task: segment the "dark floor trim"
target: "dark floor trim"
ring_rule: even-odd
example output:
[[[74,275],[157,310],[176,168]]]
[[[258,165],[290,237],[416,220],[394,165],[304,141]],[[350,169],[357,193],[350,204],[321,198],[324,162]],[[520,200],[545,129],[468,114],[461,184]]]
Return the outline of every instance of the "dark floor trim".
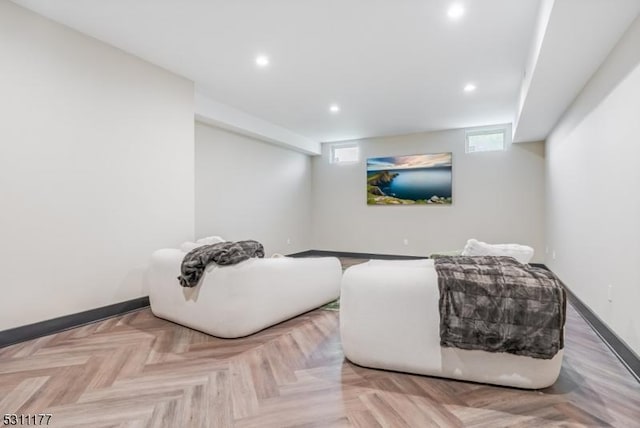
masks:
[[[640,382],[640,357],[618,336],[584,303],[565,285],[565,288],[569,301],[572,305],[603,341],[612,351],[621,362],[628,369],[638,382]]]
[[[630,372],[639,383],[640,381],[640,357],[618,336],[582,301],[564,284],[568,299],[571,304],[592,329],[610,349],[613,353]],[[550,270],[545,264],[532,264],[545,269]]]
[[[324,257],[342,257],[353,258],[372,259],[395,260],[408,260],[425,259],[429,257],[425,256],[418,256],[396,255],[373,254],[367,253],[344,252],[340,251],[320,250],[309,250],[288,255],[294,257],[311,257],[315,256]]]
[[[142,308],[149,306],[149,296],[139,298],[73,314],[11,329],[0,331],[0,348],[21,342],[56,333],[66,330],[109,318]]]

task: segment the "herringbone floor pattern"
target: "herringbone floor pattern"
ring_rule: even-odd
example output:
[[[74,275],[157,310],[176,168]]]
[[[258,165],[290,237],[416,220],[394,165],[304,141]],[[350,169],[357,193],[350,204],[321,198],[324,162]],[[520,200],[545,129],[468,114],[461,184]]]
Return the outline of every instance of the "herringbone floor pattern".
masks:
[[[340,345],[337,311],[316,310],[243,339],[228,340],[211,337],[154,317],[147,309],[43,338],[0,349],[0,413],[52,413],[50,426],[63,427],[364,427],[544,427],[549,426],[640,427],[640,387],[573,309],[569,308],[565,358],[560,379],[553,387],[539,391],[527,391],[361,368],[344,360]]]

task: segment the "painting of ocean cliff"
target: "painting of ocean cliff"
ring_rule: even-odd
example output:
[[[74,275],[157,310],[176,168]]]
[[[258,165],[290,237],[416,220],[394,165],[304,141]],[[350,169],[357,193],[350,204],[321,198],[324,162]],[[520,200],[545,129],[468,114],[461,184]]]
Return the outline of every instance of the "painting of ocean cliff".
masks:
[[[411,204],[430,205],[434,204],[443,205],[452,205],[452,153],[443,153],[371,158],[367,159],[367,205],[406,205]]]

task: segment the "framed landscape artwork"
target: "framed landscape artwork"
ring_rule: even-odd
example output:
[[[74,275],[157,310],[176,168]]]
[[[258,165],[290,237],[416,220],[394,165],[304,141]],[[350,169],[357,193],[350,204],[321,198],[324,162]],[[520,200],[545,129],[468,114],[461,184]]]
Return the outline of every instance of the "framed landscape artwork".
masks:
[[[445,205],[452,205],[452,153],[442,153],[372,158],[367,158],[367,205],[404,205],[413,204],[428,205],[432,204]]]

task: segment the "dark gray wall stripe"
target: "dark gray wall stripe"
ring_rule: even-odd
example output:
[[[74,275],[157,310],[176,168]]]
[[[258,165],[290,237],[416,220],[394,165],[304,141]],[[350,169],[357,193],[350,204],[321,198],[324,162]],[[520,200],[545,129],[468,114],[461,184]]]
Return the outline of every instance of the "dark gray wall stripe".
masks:
[[[0,348],[8,346],[17,343],[56,333],[73,328],[98,321],[149,306],[149,296],[139,298],[102,307],[78,313],[68,315],[36,323],[2,331],[0,331]]]
[[[565,285],[565,289],[569,299],[573,306],[604,342],[613,352],[634,377],[640,382],[640,357],[618,336],[584,303]]]
[[[375,259],[398,260],[410,260],[425,259],[429,257],[425,256],[421,257],[419,256],[391,255],[360,253],[346,252],[323,250],[309,250],[288,255],[294,257],[311,257],[315,256],[320,257],[349,257],[354,258]]]
[[[575,295],[567,285],[563,283],[570,303],[587,323],[631,373],[638,382],[640,382],[640,357],[593,312],[590,308]],[[551,271],[545,264],[532,264],[546,269]]]

